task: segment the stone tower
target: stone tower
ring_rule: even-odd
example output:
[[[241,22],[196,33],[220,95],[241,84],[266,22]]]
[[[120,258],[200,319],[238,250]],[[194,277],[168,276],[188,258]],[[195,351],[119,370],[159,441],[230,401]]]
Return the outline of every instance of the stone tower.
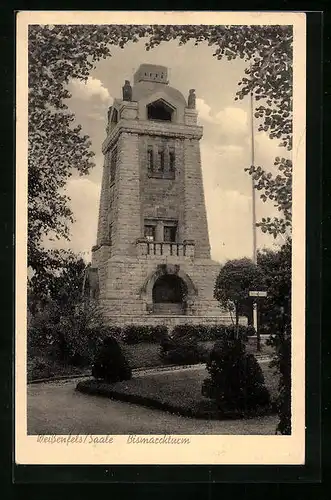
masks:
[[[89,276],[90,293],[97,296],[110,322],[117,325],[134,324],[166,324],[170,326],[181,323],[228,323],[230,319],[213,298],[214,283],[220,269],[219,264],[211,260],[207,221],[202,179],[199,142],[202,136],[202,127],[197,125],[197,112],[195,108],[195,92],[191,89],[187,102],[179,91],[169,86],[166,66],[144,64],[135,72],[133,87],[127,79],[122,87],[123,99],[115,99],[108,113],[107,136],[103,144],[104,163],[96,245],[92,248],[92,260]]]

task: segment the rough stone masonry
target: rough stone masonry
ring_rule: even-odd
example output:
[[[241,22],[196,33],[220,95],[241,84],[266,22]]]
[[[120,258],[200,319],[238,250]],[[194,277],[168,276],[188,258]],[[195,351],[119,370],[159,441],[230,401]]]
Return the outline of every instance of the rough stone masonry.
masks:
[[[219,264],[211,259],[207,220],[203,188],[199,142],[203,133],[202,127],[197,125],[197,112],[195,108],[195,91],[191,89],[189,103],[179,91],[169,85],[166,67],[143,63],[135,73],[133,86],[126,80],[123,89],[123,99],[115,99],[108,113],[107,136],[103,144],[104,163],[96,245],[92,248],[92,261],[87,281],[89,293],[98,299],[110,323],[119,326],[130,324],[165,325],[171,326],[188,323],[201,324],[231,323],[230,315],[221,309],[213,297],[214,284],[220,269]]]

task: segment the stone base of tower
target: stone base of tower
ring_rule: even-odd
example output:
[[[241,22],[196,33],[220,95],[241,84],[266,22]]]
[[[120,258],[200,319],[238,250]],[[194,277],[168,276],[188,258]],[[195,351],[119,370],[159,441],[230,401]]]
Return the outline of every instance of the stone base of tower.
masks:
[[[187,257],[169,256],[165,257],[148,255],[135,258],[125,258],[113,257],[104,263],[98,262],[99,300],[101,306],[109,324],[118,326],[133,325],[157,325],[161,324],[171,327],[180,324],[211,325],[226,324],[232,324],[232,319],[229,313],[221,309],[218,302],[213,298],[214,285],[220,269],[219,264],[209,259],[194,259]],[[182,303],[158,302],[157,295],[155,289],[161,281],[172,283],[182,282],[185,289],[184,297]],[[246,318],[240,318],[240,324],[247,324]]]
[[[218,325],[228,325],[233,324],[230,315],[224,314],[225,315],[213,316],[196,316],[182,315],[178,316],[174,315],[121,315],[109,317],[109,324],[113,326],[124,327],[130,325],[145,326],[152,326],[163,325],[171,329],[178,325],[184,325],[188,324],[193,325],[213,326]],[[247,323],[246,318],[241,318],[240,323],[246,325]]]

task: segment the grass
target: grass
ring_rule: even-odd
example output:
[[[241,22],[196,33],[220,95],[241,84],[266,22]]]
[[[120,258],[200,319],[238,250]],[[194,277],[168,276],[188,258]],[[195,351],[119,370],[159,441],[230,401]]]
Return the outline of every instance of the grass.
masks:
[[[172,412],[185,416],[200,418],[218,419],[227,418],[237,418],[240,416],[256,416],[256,413],[251,415],[227,414],[220,414],[212,400],[202,397],[201,390],[202,382],[206,378],[207,374],[205,367],[201,368],[168,372],[162,372],[152,375],[138,376],[129,381],[125,381],[112,384],[108,384],[97,380],[90,380],[79,382],[76,389],[81,392],[92,394],[96,394],[120,400],[139,404]],[[269,367],[267,363],[261,364],[265,378],[265,381],[273,401],[277,394],[277,390],[278,378]]]
[[[159,354],[160,352],[160,345],[155,343],[140,343],[142,344],[131,345],[121,344],[122,352],[126,357],[132,369],[133,368],[147,368],[152,367],[163,366],[163,364]]]

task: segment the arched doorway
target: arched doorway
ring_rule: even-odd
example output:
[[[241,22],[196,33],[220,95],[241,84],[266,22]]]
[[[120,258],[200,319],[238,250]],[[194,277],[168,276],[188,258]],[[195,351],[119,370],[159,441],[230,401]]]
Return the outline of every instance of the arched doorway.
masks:
[[[187,286],[183,280],[179,276],[172,274],[163,274],[155,282],[152,292],[153,308],[155,314],[183,314],[185,309],[187,294],[188,293]]]
[[[191,309],[198,292],[189,275],[180,269],[180,265],[168,264],[159,264],[156,269],[149,275],[142,286],[140,291],[141,297],[146,303],[146,310],[151,314],[163,314],[186,315],[191,313]]]

